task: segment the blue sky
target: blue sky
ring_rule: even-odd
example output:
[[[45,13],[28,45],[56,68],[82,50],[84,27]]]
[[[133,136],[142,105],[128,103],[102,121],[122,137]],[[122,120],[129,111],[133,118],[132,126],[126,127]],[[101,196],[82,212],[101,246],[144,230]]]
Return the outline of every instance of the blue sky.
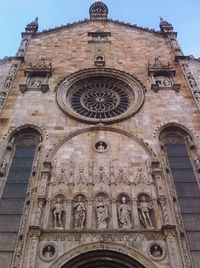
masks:
[[[200,57],[200,17],[199,13],[200,9],[200,0],[116,0],[104,0],[103,2],[109,7],[109,18],[131,23],[136,24],[140,26],[152,28],[159,30],[159,17],[161,16],[173,24],[174,30],[178,32],[178,39],[183,51],[185,55],[193,55],[196,57]],[[30,22],[37,16],[39,17],[39,30],[41,31],[45,29],[52,28],[68,23],[84,19],[89,17],[89,7],[95,1],[93,0],[16,0],[0,0],[0,9],[1,13],[0,24],[0,32],[1,36],[0,47],[0,58],[7,56],[14,56],[20,43],[21,37],[21,32],[24,31],[26,24]]]

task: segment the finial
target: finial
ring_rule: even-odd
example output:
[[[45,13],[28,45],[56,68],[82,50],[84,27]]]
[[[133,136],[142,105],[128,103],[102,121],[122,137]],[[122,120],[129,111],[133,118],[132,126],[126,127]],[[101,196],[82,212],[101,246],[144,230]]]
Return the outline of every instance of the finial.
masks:
[[[35,20],[28,24],[27,25],[25,29],[26,33],[27,32],[33,33],[38,31],[38,26],[39,28],[38,23],[38,17],[36,17]]]
[[[95,0],[95,1],[91,6],[89,10],[90,15],[90,19],[94,20],[98,20],[107,19],[108,11],[108,7],[100,0]]]
[[[172,24],[168,22],[161,17],[160,18],[160,27],[161,31],[165,33],[168,32],[173,32],[173,28]]]

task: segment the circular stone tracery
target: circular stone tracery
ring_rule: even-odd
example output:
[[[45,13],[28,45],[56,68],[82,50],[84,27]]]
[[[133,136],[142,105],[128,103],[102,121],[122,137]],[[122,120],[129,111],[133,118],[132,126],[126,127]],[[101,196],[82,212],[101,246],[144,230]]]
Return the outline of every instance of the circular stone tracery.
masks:
[[[86,122],[93,123],[103,122],[104,123],[110,123],[114,121],[118,121],[122,119],[130,116],[138,110],[142,104],[144,99],[144,95],[143,90],[139,84],[129,76],[128,79],[128,83],[122,76],[118,79],[111,74],[106,72],[103,74],[99,75],[95,73],[84,75],[80,75],[81,79],[72,79],[66,80],[63,82],[58,90],[57,98],[58,102],[62,109],[72,116]]]

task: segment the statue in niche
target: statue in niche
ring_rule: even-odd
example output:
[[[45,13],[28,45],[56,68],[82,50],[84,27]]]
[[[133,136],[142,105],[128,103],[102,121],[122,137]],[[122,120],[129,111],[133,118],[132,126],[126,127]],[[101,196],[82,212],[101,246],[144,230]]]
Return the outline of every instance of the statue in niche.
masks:
[[[6,80],[5,84],[5,88],[7,88],[8,89],[11,85],[13,79],[10,75]]]
[[[197,155],[194,159],[194,161],[196,168],[197,172],[200,172],[200,157],[198,156]]]
[[[152,210],[151,204],[150,206],[148,199],[146,195],[142,195],[140,199],[140,201],[138,205],[139,214],[139,218],[141,222],[144,226],[146,228],[154,228],[152,222],[150,215],[150,211]]]
[[[0,176],[2,177],[6,175],[7,169],[7,161],[4,159],[1,164],[0,169]]]
[[[6,94],[6,92],[0,92],[0,106],[3,106],[5,100]]]
[[[197,86],[195,79],[190,75],[189,77],[188,75],[188,80],[191,87],[192,88],[198,87]]]
[[[85,224],[86,214],[86,208],[84,202],[82,202],[81,197],[80,195],[78,198],[78,200],[74,205],[74,228],[77,229],[83,229]]]
[[[162,68],[163,65],[157,56],[155,59],[154,66],[154,68]]]
[[[58,197],[56,200],[54,207],[53,213],[54,221],[54,228],[57,229],[63,229],[62,219],[62,215],[64,211],[63,206],[63,204],[61,202],[61,198]]]
[[[108,210],[106,202],[104,201],[102,196],[99,196],[97,201],[96,204],[96,212],[97,224],[97,228],[100,229],[104,229],[108,228],[108,218],[109,220],[108,214]]]
[[[163,255],[163,250],[161,246],[156,244],[154,246],[153,244],[150,248],[150,251],[151,255],[155,258],[161,258]]]
[[[194,95],[198,102],[200,102],[200,92],[199,91],[195,91],[194,94]]]
[[[127,203],[126,197],[125,196],[120,200],[122,200],[122,204],[119,206],[118,211],[118,216],[120,224],[120,227],[123,229],[127,229],[132,227],[131,220],[131,208]]]

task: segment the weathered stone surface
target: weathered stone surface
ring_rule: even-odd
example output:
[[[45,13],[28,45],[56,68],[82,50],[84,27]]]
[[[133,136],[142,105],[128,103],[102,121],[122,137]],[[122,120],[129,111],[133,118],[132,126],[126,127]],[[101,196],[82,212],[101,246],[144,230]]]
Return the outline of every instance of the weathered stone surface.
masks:
[[[37,33],[37,18],[34,33],[24,33],[30,35],[24,51],[25,60],[14,64],[16,75],[0,117],[1,158],[0,163],[0,233],[0,267],[9,267],[6,258],[12,255],[15,243],[14,261],[12,267],[32,268],[59,267],[71,257],[91,249],[93,244],[105,249],[119,251],[123,250],[124,254],[130,255],[146,267],[177,268],[190,268],[190,255],[184,235],[184,227],[188,233],[189,243],[197,268],[200,256],[196,254],[200,249],[199,243],[200,221],[198,177],[199,173],[193,159],[198,156],[199,148],[200,115],[182,66],[182,59],[175,61],[175,49],[164,34],[108,20],[93,19],[43,33]],[[73,118],[63,111],[57,100],[57,93],[62,82],[67,78],[68,83],[83,78],[84,70],[91,69],[94,76],[101,72],[102,79],[105,67],[107,71],[106,75],[120,80],[125,77],[128,84],[133,80],[142,89],[145,96],[141,108],[129,118],[116,123],[104,125],[100,120],[96,123],[88,124]],[[166,126],[180,127],[182,134],[187,132],[195,146],[189,146],[184,136],[186,147],[177,149],[168,163],[159,133]],[[173,77],[170,87],[165,85],[166,80],[160,79],[165,86],[157,92],[152,91],[152,77],[148,75],[149,63],[154,64],[157,58]],[[40,77],[50,89],[45,93],[38,89],[37,85],[31,88],[29,79],[30,69],[34,79]],[[190,60],[188,63],[199,87],[199,69],[198,60]],[[34,140],[31,133],[37,134],[37,148],[30,151],[25,149]],[[2,85],[10,63],[4,68],[0,66],[0,84]],[[101,50],[105,66],[97,66],[96,62]],[[80,101],[88,108],[94,107],[87,103],[83,95]],[[174,91],[173,85],[181,84],[180,92]],[[97,103],[104,103],[105,91],[103,97],[95,99]],[[117,102],[116,95],[112,92],[112,104]],[[23,147],[19,142],[23,132],[24,138]],[[184,226],[181,220],[180,207],[183,214]],[[174,182],[169,168],[173,168]],[[7,165],[2,172],[4,159]],[[177,159],[181,151],[183,158]],[[175,151],[169,148],[169,154]],[[22,219],[20,215],[24,206]],[[174,181],[177,188],[175,194]]]

